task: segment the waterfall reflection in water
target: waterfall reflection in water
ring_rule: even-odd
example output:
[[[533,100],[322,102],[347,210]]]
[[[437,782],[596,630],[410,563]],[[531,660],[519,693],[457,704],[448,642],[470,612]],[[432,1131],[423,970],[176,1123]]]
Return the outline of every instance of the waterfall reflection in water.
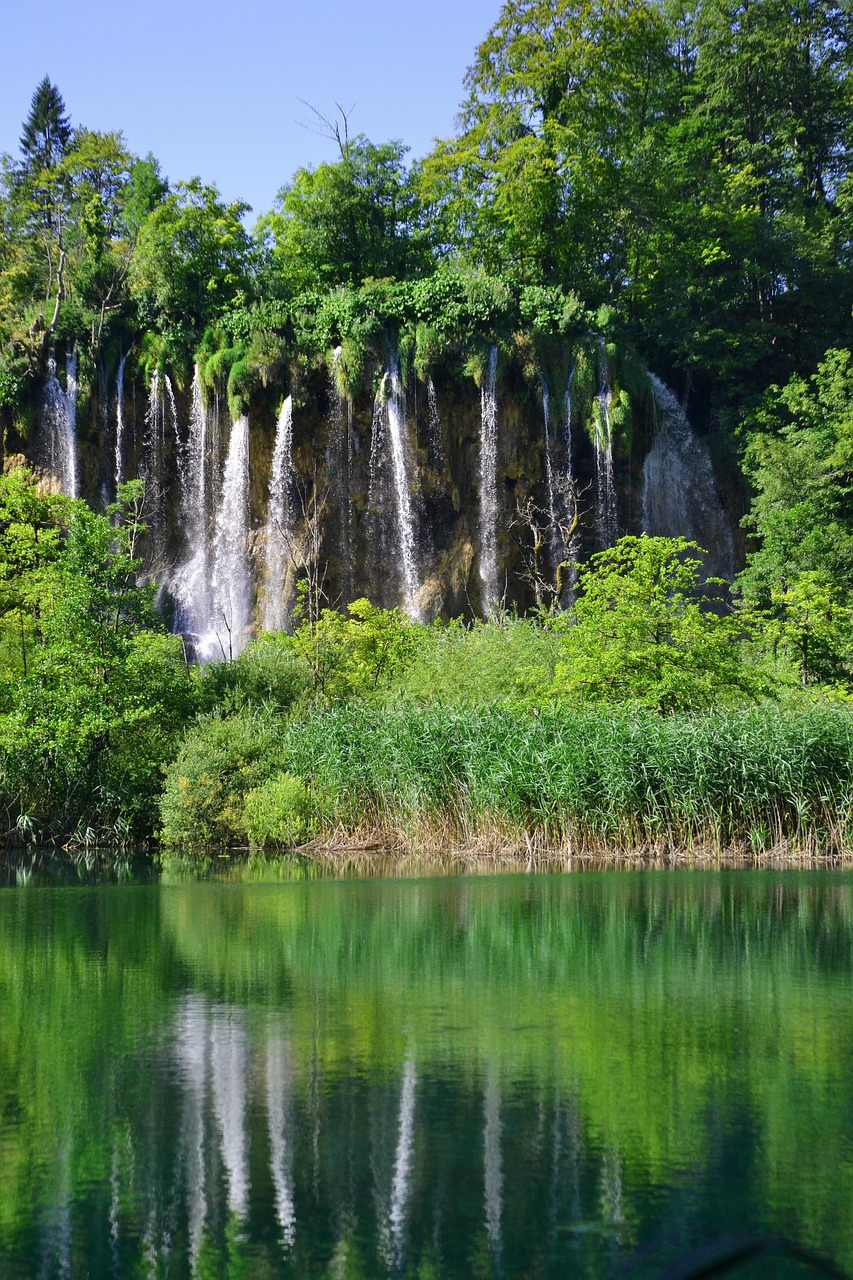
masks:
[[[787,1233],[849,1265],[853,1257],[852,1087],[853,875],[738,874],[511,877],[475,882],[137,886],[74,890],[10,889],[0,896],[0,1142],[0,1274],[8,1278],[235,1274],[303,1277],[328,1275],[541,1278],[609,1274],[645,1245],[664,1239],[672,1257],[717,1232]]]

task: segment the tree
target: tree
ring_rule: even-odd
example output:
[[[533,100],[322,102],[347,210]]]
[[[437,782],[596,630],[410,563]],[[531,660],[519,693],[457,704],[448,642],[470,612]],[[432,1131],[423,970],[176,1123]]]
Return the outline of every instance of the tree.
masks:
[[[195,706],[195,685],[187,669],[180,639],[166,635],[153,611],[153,588],[137,585],[142,489],[138,481],[123,488],[119,502],[102,516],[81,501],[39,496],[30,476],[12,472],[0,479],[0,577],[5,585],[15,573],[14,597],[6,599],[26,623],[26,650],[17,670],[7,675],[0,725],[0,769],[16,815],[48,837],[89,829],[103,837],[127,837],[132,827],[139,838],[152,830],[158,774],[173,739]]]
[[[71,136],[70,118],[65,113],[65,102],[57,88],[46,75],[33,93],[29,115],[24,123],[20,144],[25,167],[31,173],[54,168],[64,156]]]
[[[217,190],[196,178],[178,185],[154,206],[140,227],[129,278],[131,293],[137,305],[140,324],[165,336],[179,356],[188,356],[196,348],[206,327],[249,290],[250,241],[241,220],[248,207],[240,201],[224,204]]]
[[[403,278],[410,273],[417,273],[423,257],[416,244],[416,200],[403,160],[407,149],[398,141],[377,145],[360,136],[341,141],[341,158],[338,162],[321,164],[315,169],[300,169],[278,196],[277,209],[261,221],[258,232],[268,243],[275,288],[286,294],[345,285],[358,285],[369,276]]]
[[[706,594],[713,581],[699,591],[703,551],[692,541],[644,536],[623,538],[612,548],[594,556],[579,572],[575,623],[567,629],[551,692],[559,701],[605,703],[631,702],[663,712],[709,709],[722,701],[737,700],[755,689],[742,664],[743,623]]]
[[[523,279],[558,283],[576,290],[588,301],[603,301],[622,284],[625,267],[625,205],[634,183],[632,163],[665,107],[671,61],[663,19],[658,6],[637,0],[505,0],[500,17],[479,49],[466,78],[468,96],[463,106],[461,136],[439,146],[424,166],[424,183],[449,238],[463,245],[490,270],[515,269]]]
[[[853,634],[848,604],[853,583],[853,357],[848,350],[829,350],[810,380],[794,377],[783,387],[771,386],[749,423],[744,464],[755,491],[746,524],[757,540],[738,582],[748,604],[765,620],[769,641],[792,654],[803,684],[849,676],[850,645]]]

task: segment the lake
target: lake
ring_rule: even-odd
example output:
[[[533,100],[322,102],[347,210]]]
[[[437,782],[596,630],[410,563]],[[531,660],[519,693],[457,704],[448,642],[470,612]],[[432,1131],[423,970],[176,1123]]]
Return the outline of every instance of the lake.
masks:
[[[689,871],[288,883],[185,882],[0,889],[0,1275],[6,1280],[63,1277],[378,1277],[459,1278],[657,1276],[700,1245],[749,1233],[780,1234],[853,1269],[853,875],[843,872]],[[737,1275],[806,1275],[794,1262],[764,1259],[738,1270]]]

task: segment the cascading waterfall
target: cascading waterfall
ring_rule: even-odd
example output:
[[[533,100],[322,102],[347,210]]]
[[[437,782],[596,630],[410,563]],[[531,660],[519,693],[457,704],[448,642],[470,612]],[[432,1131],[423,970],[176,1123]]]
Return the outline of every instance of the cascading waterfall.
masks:
[[[566,468],[564,480],[567,509],[571,503],[570,511],[574,509],[576,498],[576,479],[573,467],[572,404],[572,388],[575,372],[572,368],[568,379],[565,396],[565,434]],[[563,603],[571,603],[575,597],[577,582],[577,567],[580,550],[579,533],[576,531],[569,536],[568,545],[563,545],[563,555],[568,561],[568,580],[565,584],[567,598]]]
[[[600,549],[612,546],[617,538],[617,518],[612,448],[612,432],[610,414],[611,392],[608,383],[607,357],[604,340],[599,343],[599,390],[596,400],[596,409],[594,423],[595,482],[596,494],[596,531]]]
[[[265,630],[283,630],[287,620],[284,596],[286,573],[292,550],[294,517],[292,488],[294,480],[293,455],[293,421],[292,398],[289,394],[283,402],[278,416],[270,479],[268,512],[265,534],[265,562],[266,568],[263,623]]]
[[[481,389],[480,507],[480,575],[483,586],[484,611],[487,615],[493,611],[500,599],[497,556],[498,497],[497,492],[497,407],[496,384],[498,349],[496,345],[491,348],[488,367]]]
[[[116,424],[115,447],[115,483],[117,492],[123,480],[124,418],[124,382],[125,368],[129,352],[124,352],[120,357],[117,376],[116,391]]]
[[[408,441],[405,392],[401,381],[396,353],[392,353],[374,409],[371,451],[370,507],[379,515],[384,508],[383,475],[389,461],[392,480],[392,498],[396,519],[396,552],[403,589],[403,608],[414,617],[419,617],[417,598],[419,590],[418,556],[410,478],[412,466]]]
[[[78,390],[77,366],[78,362],[76,343],[66,355],[66,386],[64,391],[57,377],[55,352],[51,349],[48,356],[48,375],[43,394],[42,407],[42,417],[47,433],[45,444],[45,463],[50,473],[58,480],[62,491],[72,497],[77,497],[76,418]]]
[[[721,503],[707,446],[695,434],[683,408],[672,390],[654,375],[650,375],[658,420],[657,432],[651,449],[645,458],[643,476],[643,528],[648,535],[673,537],[684,536],[696,542],[709,554],[704,567],[708,575],[733,579],[735,565],[733,532],[730,521]]]
[[[246,641],[246,632],[250,619],[252,585],[249,555],[249,420],[244,414],[233,422],[222,482],[221,496],[215,518],[213,541],[213,566],[211,586],[211,614],[207,633],[200,638],[200,655],[206,659],[232,658],[240,652]]]
[[[335,478],[336,498],[338,518],[338,541],[341,566],[341,587],[345,600],[353,597],[354,543],[354,511],[350,481],[351,471],[351,438],[352,404],[341,392],[335,372],[340,368],[343,356],[342,348],[338,345],[333,352],[333,365],[329,377],[330,424],[327,460],[331,474]]]
[[[186,442],[179,453],[181,492],[181,524],[186,538],[186,557],[172,576],[172,590],[176,603],[176,628],[186,634],[199,636],[211,629],[210,554],[209,538],[211,518],[208,456],[210,444],[209,420],[203,398],[199,368],[195,365],[191,392],[191,408]]]

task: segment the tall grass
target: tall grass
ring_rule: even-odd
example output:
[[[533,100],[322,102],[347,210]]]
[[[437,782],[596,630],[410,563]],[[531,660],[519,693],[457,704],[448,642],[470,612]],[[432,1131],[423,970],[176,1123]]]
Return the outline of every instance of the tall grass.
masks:
[[[385,706],[351,704],[313,712],[284,728],[281,765],[304,778],[322,800],[327,828],[352,836],[372,830],[397,833],[404,841],[433,832],[444,840],[494,839],[579,852],[702,846],[720,851],[736,846],[755,853],[788,846],[832,855],[853,847],[853,715],[843,707],[819,706],[783,712],[760,708],[699,716],[660,717],[650,713],[555,709],[523,714],[498,707],[477,710],[418,704]]]

